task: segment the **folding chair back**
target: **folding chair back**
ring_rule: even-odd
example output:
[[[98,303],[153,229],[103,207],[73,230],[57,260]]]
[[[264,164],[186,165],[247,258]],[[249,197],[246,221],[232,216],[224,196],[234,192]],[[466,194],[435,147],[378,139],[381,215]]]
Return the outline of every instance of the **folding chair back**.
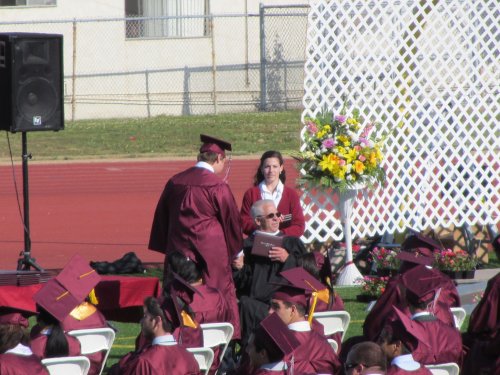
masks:
[[[429,369],[432,373],[434,375],[459,375],[460,368],[459,368],[458,364],[454,363],[445,363],[443,364],[425,365],[425,367]]]
[[[102,351],[105,351],[102,366],[99,374],[101,374],[105,366],[106,361],[110,351],[115,338],[115,334],[114,330],[108,327],[103,328],[86,329],[78,330],[74,330],[67,333],[70,335],[76,337],[79,341],[81,345],[81,354],[84,355],[91,354]]]
[[[453,315],[455,321],[455,325],[458,330],[460,330],[463,323],[466,317],[466,310],[461,307],[452,307],[450,309]]]
[[[90,362],[88,358],[84,356],[75,356],[71,357],[67,357],[51,358],[42,359],[42,363],[48,370],[50,375],[87,375],[90,368]]]
[[[327,311],[325,312],[318,312],[314,313],[314,318],[324,326],[324,332],[327,337],[337,332],[342,332],[342,340],[343,340],[349,325],[350,321],[350,314],[346,311]]]
[[[203,347],[201,348],[188,348],[187,350],[193,354],[195,358],[199,365],[200,371],[207,375],[209,371],[211,366],[214,359],[214,353],[212,349]]]
[[[337,354],[338,350],[338,346],[337,342],[333,339],[329,339],[327,340],[330,345],[336,354]]]
[[[231,340],[233,335],[234,329],[231,323],[225,322],[219,323],[208,323],[200,324],[203,333],[203,337],[204,347],[213,348],[220,346],[222,346],[219,357],[221,363],[226,350],[228,345]]]

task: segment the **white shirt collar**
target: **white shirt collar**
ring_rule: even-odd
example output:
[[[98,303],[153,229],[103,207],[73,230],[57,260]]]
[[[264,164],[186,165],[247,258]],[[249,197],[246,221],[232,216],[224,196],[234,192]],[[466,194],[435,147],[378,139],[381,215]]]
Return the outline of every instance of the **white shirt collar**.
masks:
[[[412,371],[416,370],[420,367],[420,363],[415,361],[412,356],[412,354],[405,354],[407,355],[403,355],[396,357],[391,361],[391,365],[395,365],[400,368],[407,371]]]
[[[203,168],[208,170],[212,172],[213,173],[215,173],[213,166],[208,163],[203,161],[200,161],[195,164],[195,167],[199,168]]]
[[[152,342],[152,345],[162,345],[167,346],[172,345],[176,345],[177,343],[175,339],[171,334],[167,334],[167,335],[155,337]]]
[[[6,351],[5,353],[9,353],[24,356],[29,356],[33,354],[32,349],[27,346],[24,345],[20,343],[18,345],[13,348]]]
[[[260,368],[261,369],[265,369],[271,371],[282,371],[287,369],[287,366],[285,362],[281,361],[277,362],[275,362],[261,365]]]
[[[288,328],[293,331],[302,332],[306,332],[311,331],[311,328],[308,321],[297,321],[299,322],[292,323],[288,325]]]
[[[284,187],[283,183],[279,180],[278,184],[273,192],[270,192],[265,184],[265,181],[262,181],[259,185],[259,189],[261,194],[261,198],[264,199],[269,199],[274,201],[276,207],[278,207],[278,205],[281,199],[283,193]]]
[[[266,232],[259,230],[255,230],[255,233],[259,233],[267,235],[271,235],[275,236],[279,235],[280,231],[278,230],[275,232]]]

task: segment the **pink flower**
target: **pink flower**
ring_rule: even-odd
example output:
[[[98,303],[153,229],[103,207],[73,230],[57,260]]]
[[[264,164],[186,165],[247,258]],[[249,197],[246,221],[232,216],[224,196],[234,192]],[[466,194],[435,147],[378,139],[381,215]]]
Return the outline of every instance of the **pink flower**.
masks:
[[[335,118],[335,120],[341,123],[345,123],[346,119],[346,116],[344,115],[336,115]]]
[[[338,162],[340,166],[344,166],[346,163],[347,162],[343,159],[340,159]]]
[[[366,157],[362,155],[360,155],[358,159],[362,162],[366,161]]]
[[[364,128],[361,134],[361,137],[365,138],[369,136],[373,128],[373,124],[371,123]]]
[[[316,134],[318,130],[318,129],[317,125],[313,122],[312,121],[308,121],[307,126],[308,131],[312,134]]]
[[[334,144],[336,143],[334,139],[330,138],[326,139],[322,142],[322,145],[326,148],[331,148],[336,145]]]

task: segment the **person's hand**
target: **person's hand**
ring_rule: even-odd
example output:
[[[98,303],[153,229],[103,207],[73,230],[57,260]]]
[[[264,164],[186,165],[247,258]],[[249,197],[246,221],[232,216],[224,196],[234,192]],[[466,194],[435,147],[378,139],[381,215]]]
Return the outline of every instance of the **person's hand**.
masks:
[[[280,247],[272,247],[270,251],[269,252],[269,257],[271,261],[277,261],[283,263],[288,259],[289,254],[284,248]]]
[[[233,259],[232,263],[232,267],[235,269],[239,270],[243,268],[244,262],[244,256],[243,254]]]

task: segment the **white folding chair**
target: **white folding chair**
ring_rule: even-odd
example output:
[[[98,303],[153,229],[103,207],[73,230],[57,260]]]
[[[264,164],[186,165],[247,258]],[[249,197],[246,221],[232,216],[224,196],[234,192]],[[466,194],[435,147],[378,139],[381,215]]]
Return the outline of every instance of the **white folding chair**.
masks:
[[[210,348],[203,347],[201,348],[187,348],[187,350],[193,354],[195,358],[199,365],[200,371],[201,371],[205,374],[208,374],[214,358],[214,353],[212,349]]]
[[[338,351],[338,343],[333,339],[329,339],[327,340],[330,345],[336,354]]]
[[[350,321],[350,314],[346,311],[327,311],[325,312],[318,312],[314,313],[314,318],[324,326],[324,330],[325,336],[329,336],[337,332],[342,332],[342,342],[343,340],[349,325]]]
[[[432,373],[434,375],[459,375],[460,368],[459,368],[458,364],[454,363],[445,363],[443,364],[425,365],[425,367],[429,369]]]
[[[456,328],[460,330],[463,323],[466,317],[466,310],[461,307],[452,307],[450,309],[453,315],[455,322],[455,324]]]
[[[115,334],[114,330],[108,327],[102,328],[86,329],[69,331],[68,334],[77,338],[81,345],[81,354],[84,355],[91,354],[102,351],[105,352],[101,368],[99,374],[102,374],[108,356],[115,338]]]
[[[42,359],[42,363],[47,369],[50,375],[87,375],[90,368],[90,362],[88,358],[84,356],[75,356],[71,357],[67,357],[51,358]]]
[[[231,323],[225,322],[220,323],[208,323],[200,324],[203,333],[203,337],[204,347],[213,348],[220,346],[223,346],[219,354],[220,364],[228,345],[232,338],[234,330],[234,328]]]

